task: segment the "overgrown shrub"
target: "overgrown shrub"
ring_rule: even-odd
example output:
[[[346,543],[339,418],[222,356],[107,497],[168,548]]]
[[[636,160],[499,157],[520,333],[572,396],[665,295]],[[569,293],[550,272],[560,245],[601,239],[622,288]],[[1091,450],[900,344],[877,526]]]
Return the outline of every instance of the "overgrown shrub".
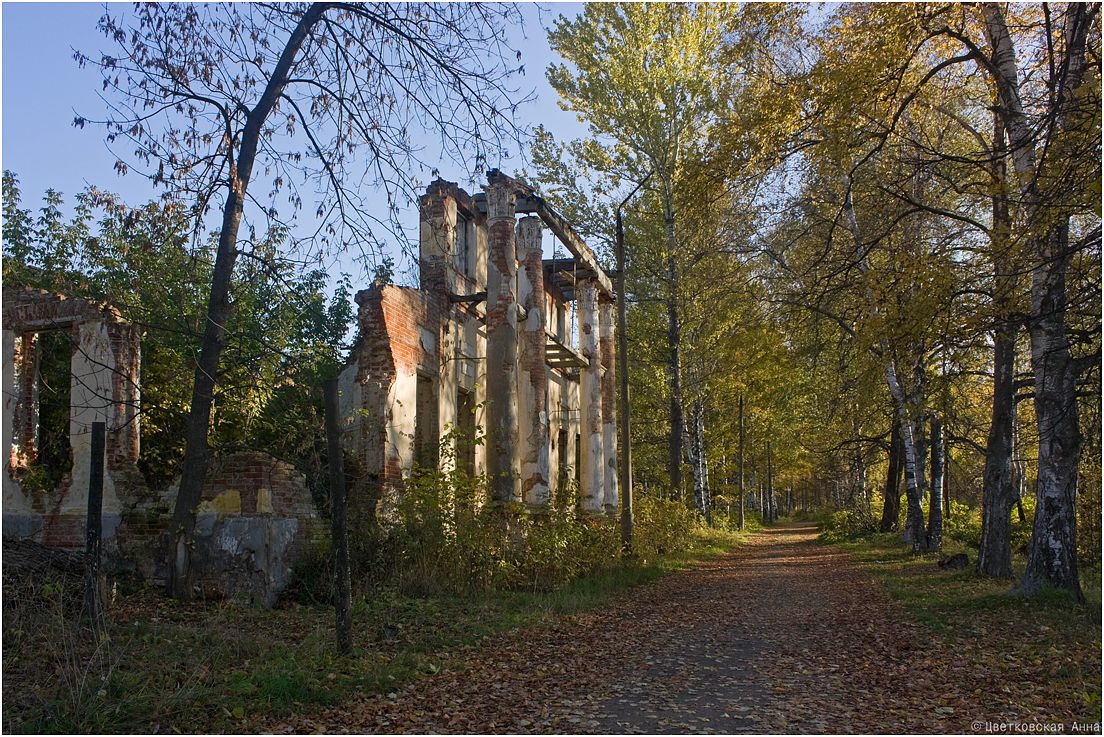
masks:
[[[943,522],[943,533],[945,539],[956,541],[969,547],[976,548],[980,546],[981,528],[981,514],[979,509],[974,509],[960,503],[952,501],[949,516],[945,515]]]
[[[687,549],[691,542],[691,532],[698,523],[696,512],[677,501],[641,495],[634,500],[634,526],[633,543],[634,551],[639,557],[646,558]]]
[[[392,584],[403,594],[418,596],[467,595],[503,589],[553,590],[580,576],[607,571],[623,563],[618,518],[590,516],[579,513],[577,486],[569,483],[546,512],[534,513],[520,506],[490,503],[486,478],[457,470],[413,469],[387,518],[371,533],[351,541],[355,585]],[[693,511],[678,502],[642,497],[636,503],[634,551],[645,559],[690,548],[694,528],[699,524]],[[300,574],[291,594],[303,603],[331,601],[328,549],[312,551],[298,566]],[[448,446],[442,443],[442,457],[447,459]]]
[[[877,532],[880,519],[875,517],[872,511],[864,507],[853,508],[835,511],[826,516],[820,524],[821,528],[821,538],[828,542],[837,542],[867,535]]]
[[[944,518],[944,537],[975,549],[980,546],[982,522],[980,509],[971,507],[952,501],[950,516]],[[1026,495],[1023,501],[1024,521],[1020,523],[1018,511],[1014,505],[1011,511],[1012,524],[1011,529],[1011,542],[1013,551],[1022,554],[1026,553],[1030,543],[1034,513],[1034,497]]]

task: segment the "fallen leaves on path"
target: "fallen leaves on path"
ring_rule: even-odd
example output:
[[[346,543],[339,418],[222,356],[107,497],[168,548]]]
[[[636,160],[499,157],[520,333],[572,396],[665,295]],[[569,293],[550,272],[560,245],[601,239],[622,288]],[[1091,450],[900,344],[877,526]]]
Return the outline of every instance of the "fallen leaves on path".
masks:
[[[762,533],[728,556],[626,592],[605,609],[565,618],[546,628],[515,632],[445,656],[441,671],[383,696],[359,700],[267,728],[282,732],[593,733],[881,732],[886,733],[978,733],[977,722],[1068,722],[1088,718],[1082,702],[1054,684],[1054,674],[1079,659],[1099,659],[1100,653],[1055,652],[1053,658],[1023,661],[995,623],[980,615],[960,637],[938,638],[914,621],[837,548],[814,544],[815,529],[781,528]]]

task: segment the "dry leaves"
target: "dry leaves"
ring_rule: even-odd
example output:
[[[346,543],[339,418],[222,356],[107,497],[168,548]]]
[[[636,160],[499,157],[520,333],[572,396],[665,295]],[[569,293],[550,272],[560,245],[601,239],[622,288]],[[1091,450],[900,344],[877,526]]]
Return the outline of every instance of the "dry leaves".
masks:
[[[869,732],[894,733],[976,732],[973,722],[1035,722],[1085,720],[1084,702],[1056,677],[1064,667],[1100,660],[1099,640],[1094,653],[1056,649],[1051,658],[1024,660],[998,624],[979,614],[959,633],[940,639],[914,621],[838,549],[815,544],[815,529],[789,527],[765,532],[728,556],[626,592],[607,609],[566,618],[547,628],[519,632],[446,657],[442,671],[385,696],[365,699],[266,728],[278,732],[602,733]],[[1084,688],[1100,691],[1099,681]]]

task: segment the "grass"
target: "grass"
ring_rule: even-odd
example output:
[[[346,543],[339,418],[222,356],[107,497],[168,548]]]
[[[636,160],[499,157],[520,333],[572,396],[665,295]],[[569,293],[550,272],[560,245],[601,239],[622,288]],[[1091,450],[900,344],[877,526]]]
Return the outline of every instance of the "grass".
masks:
[[[470,597],[410,597],[386,587],[354,602],[354,652],[344,659],[333,654],[333,609],[289,603],[270,611],[228,603],[178,604],[151,590],[139,590],[120,598],[110,607],[107,637],[98,644],[73,630],[71,608],[64,609],[66,592],[48,585],[20,600],[4,597],[3,728],[5,732],[56,733],[240,732],[253,730],[261,720],[341,702],[353,696],[388,693],[419,676],[438,672],[446,658],[463,657],[463,649],[496,634],[604,605],[619,592],[732,549],[737,537],[731,532],[698,530],[692,549],[651,560],[635,560],[600,574],[575,580],[551,592],[505,591]]]
[[[937,555],[913,555],[895,534],[876,534],[830,543],[846,550],[862,569],[873,576],[918,621],[961,652],[999,654],[1002,669],[1021,664],[1050,667],[1048,686],[1063,699],[1071,699],[1075,713],[1099,716],[1101,708],[1101,593],[1099,568],[1083,572],[1082,581],[1087,604],[1077,604],[1066,591],[1046,590],[1030,600],[1014,593],[1012,580],[998,580],[978,575],[973,568],[977,552],[950,540],[942,555],[966,552],[972,564],[965,570],[953,572],[939,569]],[[1018,571],[1022,571],[1025,562],[1021,557],[1014,562]]]

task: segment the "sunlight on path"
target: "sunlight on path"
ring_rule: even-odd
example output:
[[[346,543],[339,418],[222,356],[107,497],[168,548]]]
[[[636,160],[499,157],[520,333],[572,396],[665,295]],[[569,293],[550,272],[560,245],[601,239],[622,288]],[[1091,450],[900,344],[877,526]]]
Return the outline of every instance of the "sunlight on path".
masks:
[[[971,679],[942,684],[938,675],[962,659],[937,644],[906,617],[877,584],[857,571],[840,549],[817,543],[815,527],[796,524],[763,531],[729,554],[624,593],[605,609],[564,618],[550,627],[513,633],[466,652],[449,669],[406,686],[395,694],[356,701],[284,726],[287,730],[338,732],[583,733],[909,732],[938,733],[967,731],[971,715],[931,706],[951,690],[959,703],[976,704],[972,717],[987,713]],[[932,681],[916,677],[918,667],[937,675]]]

